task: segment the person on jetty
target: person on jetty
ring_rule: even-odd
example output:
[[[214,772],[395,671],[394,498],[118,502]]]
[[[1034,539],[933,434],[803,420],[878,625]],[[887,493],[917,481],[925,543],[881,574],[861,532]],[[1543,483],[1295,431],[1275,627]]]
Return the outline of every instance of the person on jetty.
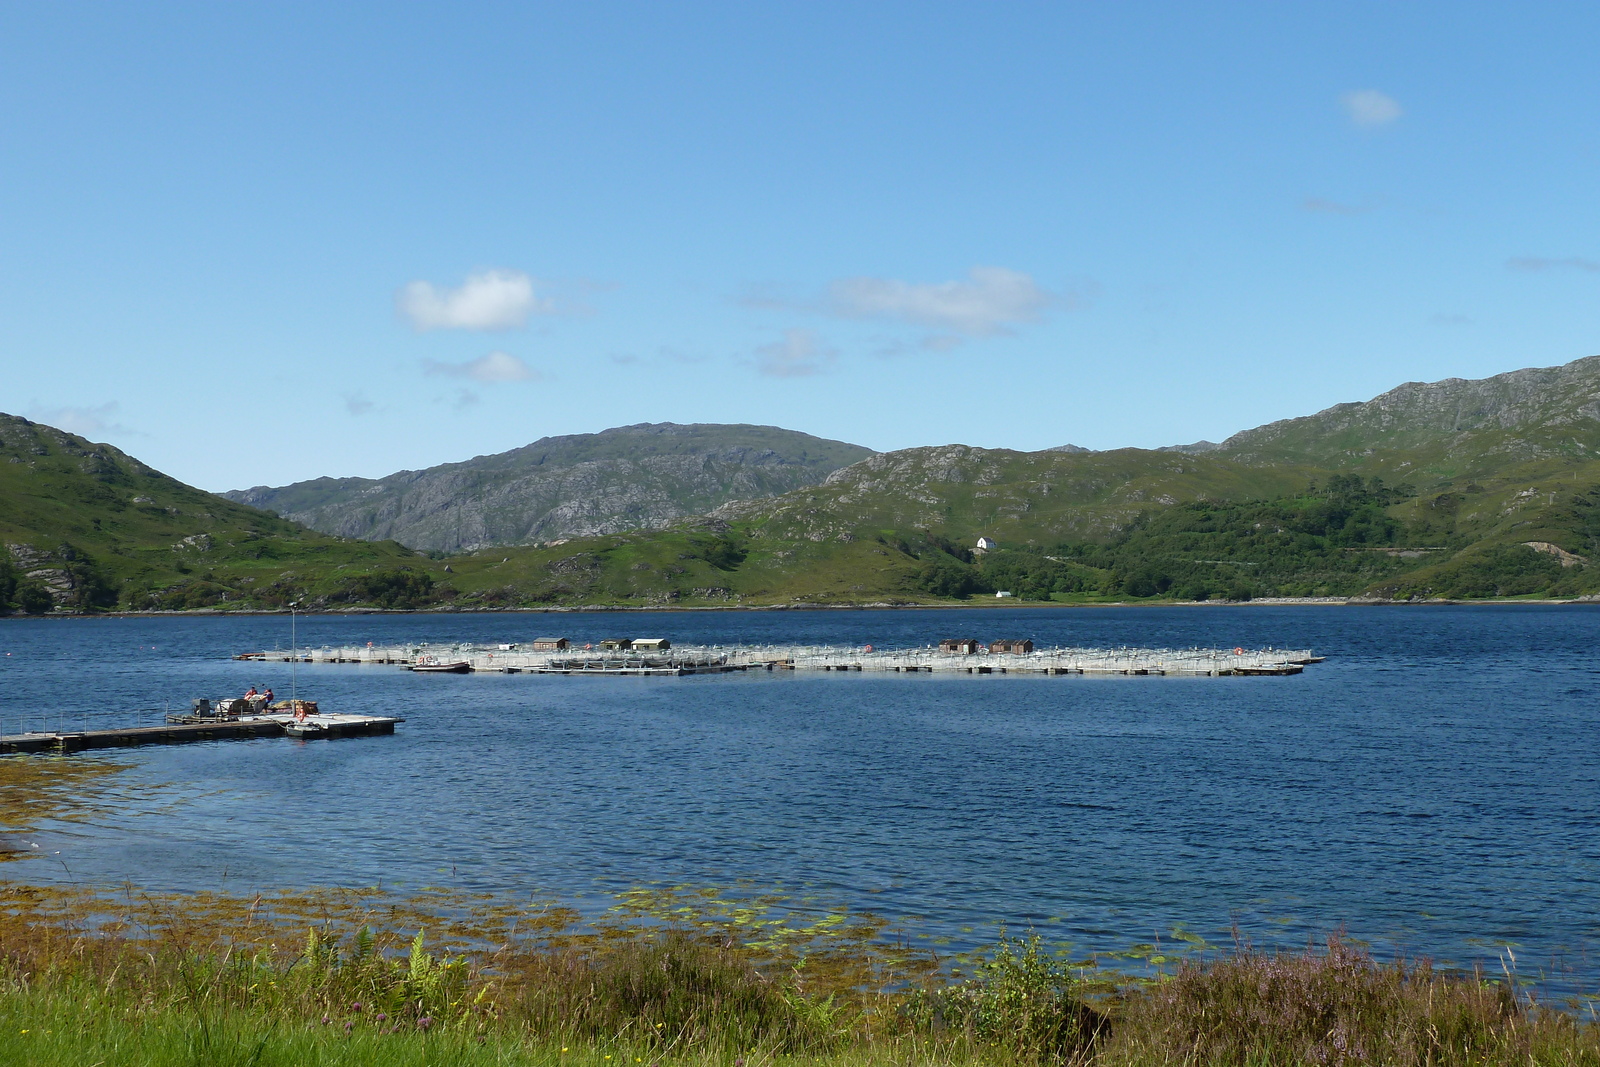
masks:
[[[265,704],[269,706],[274,703],[275,697],[274,692],[270,686],[265,689],[263,696]]]
[[[258,696],[259,695],[256,687],[252,685],[246,692],[244,695],[244,700],[249,700]]]

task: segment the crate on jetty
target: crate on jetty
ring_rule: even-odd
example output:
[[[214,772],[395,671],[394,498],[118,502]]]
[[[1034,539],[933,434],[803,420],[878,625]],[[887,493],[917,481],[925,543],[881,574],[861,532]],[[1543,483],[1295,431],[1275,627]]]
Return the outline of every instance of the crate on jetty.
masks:
[[[73,753],[93,749],[118,748],[157,744],[176,744],[221,740],[284,737],[293,718],[290,714],[253,716],[209,721],[91,730],[34,732],[0,736],[0,753]],[[321,714],[315,719],[322,728],[317,737],[339,738],[393,734],[395,725],[406,720],[397,717],[344,714]]]
[[[577,675],[682,675],[756,669],[994,674],[1254,676],[1298,674],[1309,664],[1322,661],[1309,650],[1275,649],[1031,648],[1027,641],[993,642],[989,647],[973,641],[948,643],[961,646],[959,652],[931,648],[890,650],[828,646],[679,646],[666,653],[641,656],[636,649],[609,648],[534,650],[513,644],[483,645],[464,644],[346,647],[299,650],[300,662],[398,665],[404,667],[447,665],[458,671]],[[246,653],[242,658],[288,661],[294,656],[286,650]]]

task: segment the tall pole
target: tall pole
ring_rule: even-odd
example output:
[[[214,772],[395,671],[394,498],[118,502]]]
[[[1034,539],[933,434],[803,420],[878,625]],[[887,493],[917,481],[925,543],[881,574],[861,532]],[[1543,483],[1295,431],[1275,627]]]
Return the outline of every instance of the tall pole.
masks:
[[[297,708],[297,666],[298,662],[297,641],[295,607],[298,601],[291,601],[289,606],[291,611],[291,709]]]

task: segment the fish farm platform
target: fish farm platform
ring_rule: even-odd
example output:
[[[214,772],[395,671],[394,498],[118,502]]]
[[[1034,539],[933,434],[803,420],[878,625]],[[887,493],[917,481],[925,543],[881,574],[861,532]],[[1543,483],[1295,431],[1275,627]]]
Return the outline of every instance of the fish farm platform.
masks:
[[[1048,648],[1035,651],[953,653],[931,648],[884,650],[830,646],[694,646],[644,654],[590,649],[533,650],[521,645],[418,644],[386,647],[364,646],[248,652],[234,658],[251,661],[391,665],[421,672],[589,675],[688,675],[760,669],[991,674],[1253,676],[1300,674],[1306,665],[1323,661],[1309,650],[1253,649]]]
[[[205,741],[287,736],[285,727],[293,718],[288,713],[212,721],[78,731],[45,731],[0,736],[0,754],[32,752],[71,753],[93,749],[129,747],[154,744],[175,744]],[[403,718],[346,714],[320,714],[310,718],[324,728],[316,735],[320,738],[337,738],[391,734]]]

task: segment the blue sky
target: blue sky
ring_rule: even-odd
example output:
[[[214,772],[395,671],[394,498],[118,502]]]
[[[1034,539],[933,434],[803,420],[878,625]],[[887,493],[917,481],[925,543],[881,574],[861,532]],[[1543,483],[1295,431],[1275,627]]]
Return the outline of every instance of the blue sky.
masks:
[[[115,5],[6,3],[0,11],[0,408],[109,441],[183,480],[214,490],[327,475],[379,475],[511,448],[540,437],[645,421],[770,423],[884,449],[952,442],[1011,448],[1152,446],[1212,438],[1416,381],[1561,363],[1600,352],[1600,7],[1590,4],[1029,4]]]

